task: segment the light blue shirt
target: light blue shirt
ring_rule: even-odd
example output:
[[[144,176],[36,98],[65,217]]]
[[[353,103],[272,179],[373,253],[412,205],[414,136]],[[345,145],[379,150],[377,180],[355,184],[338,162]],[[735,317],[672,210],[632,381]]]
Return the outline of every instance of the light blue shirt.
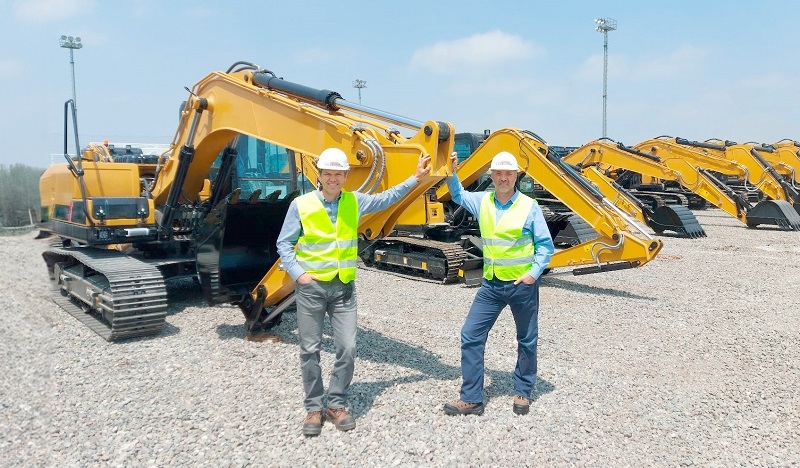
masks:
[[[294,247],[303,233],[302,226],[296,202],[294,199],[290,205],[277,241],[277,250],[285,269],[294,281],[306,271],[297,263]],[[362,215],[383,210],[400,200],[404,196],[418,183],[415,176],[411,176],[403,182],[385,191],[372,195],[365,194],[358,192],[353,192],[358,202],[358,215],[359,221]],[[332,202],[326,201],[319,190],[315,192],[321,201],[331,221],[335,227],[338,214],[338,205],[340,197]]]
[[[534,262],[528,273],[535,279],[539,278],[549,263],[550,259],[554,252],[554,245],[542,211],[538,204],[534,203],[532,208],[527,217],[522,230],[522,236],[531,236],[535,245]],[[466,191],[454,171],[453,175],[446,179],[449,191],[453,201],[468,210],[476,219],[480,219],[479,213],[482,200],[491,193],[490,191],[472,192]],[[521,193],[515,191],[511,198],[503,205],[495,197],[496,223],[500,219]]]

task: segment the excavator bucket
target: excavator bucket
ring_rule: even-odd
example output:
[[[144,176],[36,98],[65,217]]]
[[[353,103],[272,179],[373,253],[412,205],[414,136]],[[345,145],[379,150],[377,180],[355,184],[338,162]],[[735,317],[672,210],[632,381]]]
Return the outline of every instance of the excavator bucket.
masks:
[[[204,295],[209,304],[230,302],[249,293],[262,279],[275,262],[279,260],[276,245],[277,239],[293,196],[278,200],[238,201],[223,200],[209,214],[204,221],[200,234],[201,243],[197,255],[197,266]]]
[[[706,233],[692,212],[687,208],[683,206],[672,205],[670,206],[661,206],[655,209],[649,217],[648,224],[657,234],[661,234],[665,231],[670,231],[674,232],[680,237],[697,238],[702,237],[706,237]]]
[[[783,230],[800,230],[800,215],[796,210],[797,205],[793,205],[787,201],[779,200],[766,200],[758,203],[750,210],[747,213],[747,226],[753,228],[760,224],[776,225]]]

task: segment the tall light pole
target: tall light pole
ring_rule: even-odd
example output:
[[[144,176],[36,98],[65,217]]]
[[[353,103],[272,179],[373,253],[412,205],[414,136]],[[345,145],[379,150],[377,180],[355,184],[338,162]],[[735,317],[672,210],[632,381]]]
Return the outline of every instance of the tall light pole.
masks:
[[[74,56],[73,54],[74,50],[79,49],[83,47],[80,37],[75,37],[62,35],[60,38],[59,43],[61,47],[69,49],[70,53],[70,59],[72,79],[72,92],[73,104],[76,114],[77,112],[76,96],[75,77]]]
[[[361,104],[361,89],[366,88],[366,80],[357,79],[353,81],[353,87],[358,89],[358,94],[359,104]]]
[[[607,74],[608,62],[608,32],[617,29],[617,21],[611,18],[599,18],[595,20],[596,25],[596,31],[603,33],[604,37],[604,57],[603,80],[603,104],[602,127],[602,136],[604,139],[607,135]]]

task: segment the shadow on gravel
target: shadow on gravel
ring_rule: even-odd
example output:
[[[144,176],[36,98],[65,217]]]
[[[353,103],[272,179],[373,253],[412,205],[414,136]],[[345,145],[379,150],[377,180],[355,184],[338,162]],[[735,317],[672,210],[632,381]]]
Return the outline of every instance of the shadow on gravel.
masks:
[[[487,397],[487,402],[493,398],[497,397],[504,398],[509,398],[513,396],[513,389],[512,372],[487,371],[487,375],[491,380],[490,384],[485,387],[485,393]],[[555,388],[553,385],[540,377],[538,377],[537,382],[531,397],[531,402],[535,402],[542,395],[552,392]]]
[[[608,288],[601,288],[572,282],[554,277],[547,277],[546,275],[540,278],[541,286],[550,286],[571,291],[599,295],[604,295],[634,299],[652,301],[656,301],[656,298],[643,296],[631,293],[623,290]]]
[[[173,325],[167,322],[162,330],[158,334],[132,338],[110,342],[108,344],[115,345],[123,345],[133,343],[141,342],[145,342],[153,340],[164,339],[164,338],[176,335],[180,332],[180,328]]]
[[[202,291],[198,282],[193,278],[183,277],[185,278],[172,278],[166,281],[168,312],[168,316],[174,315],[190,307],[208,307],[207,303],[203,297]]]
[[[359,326],[357,330],[357,359],[398,366],[418,372],[414,375],[410,375],[379,381],[358,381],[358,363],[356,367],[355,380],[349,390],[349,405],[352,413],[357,418],[367,413],[373,406],[377,397],[385,390],[394,386],[423,381],[431,379],[456,381],[452,395],[443,395],[442,404],[457,397],[461,380],[461,367],[442,363],[438,356],[425,348],[391,338],[377,331]],[[490,383],[485,390],[487,401],[495,397],[510,398],[513,394],[512,373],[488,369],[486,374]],[[292,313],[285,313],[280,325],[270,331],[280,337],[283,342],[297,346],[299,342],[296,330],[296,316]],[[228,325],[217,325],[217,331],[221,339],[244,338],[245,334],[243,325]],[[322,352],[334,355],[332,330],[327,319],[323,329]],[[553,385],[539,378],[532,398],[534,402],[539,396],[555,390]]]

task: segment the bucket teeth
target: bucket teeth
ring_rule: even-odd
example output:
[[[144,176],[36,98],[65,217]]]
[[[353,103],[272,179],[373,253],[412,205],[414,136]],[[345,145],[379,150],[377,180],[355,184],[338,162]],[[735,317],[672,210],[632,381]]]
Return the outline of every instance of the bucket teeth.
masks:
[[[747,222],[748,226],[756,226],[760,224],[770,225],[774,225],[783,230],[791,230],[796,231],[800,230],[800,216],[793,205],[786,201],[780,200],[768,200],[760,202],[747,212]]]
[[[674,231],[678,237],[689,238],[695,239],[696,238],[706,237],[706,233],[693,214],[688,208],[681,206],[664,206],[656,209],[651,216],[652,226],[656,232],[670,231]]]

